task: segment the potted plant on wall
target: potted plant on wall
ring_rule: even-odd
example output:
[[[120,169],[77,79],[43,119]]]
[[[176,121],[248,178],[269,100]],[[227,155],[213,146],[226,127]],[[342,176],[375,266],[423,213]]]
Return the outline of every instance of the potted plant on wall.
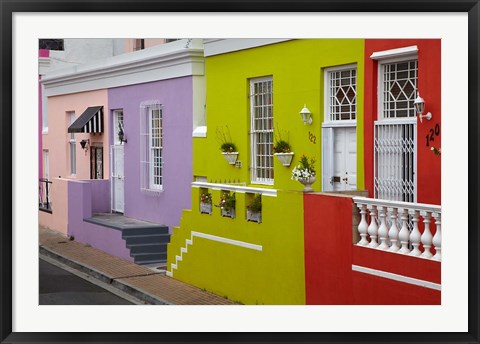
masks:
[[[219,204],[215,206],[222,208],[221,209],[221,215],[225,217],[235,218],[235,203],[236,205],[235,193],[229,194],[231,193],[225,192],[221,196]]]
[[[305,186],[303,192],[312,192],[311,184],[312,184],[316,181],[315,160],[314,158],[309,158],[302,154],[299,163],[292,171],[292,175],[291,180],[297,180]]]
[[[201,213],[210,214],[212,213],[212,197],[211,193],[205,192],[203,192],[200,197],[200,211]]]
[[[232,141],[229,130],[228,126],[225,126],[225,130],[223,127],[217,127],[216,132],[217,139],[220,143],[220,147],[222,154],[229,164],[235,165],[239,153],[235,145]]]
[[[293,158],[294,153],[291,151],[291,147],[288,141],[288,133],[286,138],[282,137],[282,134],[280,130],[277,135],[279,136],[275,135],[275,142],[273,148],[273,150],[274,154],[277,158],[282,164],[284,166],[290,166]]]
[[[258,222],[256,223],[261,223],[262,215],[262,209],[261,194],[256,194],[253,199],[253,200],[247,207],[247,221]]]

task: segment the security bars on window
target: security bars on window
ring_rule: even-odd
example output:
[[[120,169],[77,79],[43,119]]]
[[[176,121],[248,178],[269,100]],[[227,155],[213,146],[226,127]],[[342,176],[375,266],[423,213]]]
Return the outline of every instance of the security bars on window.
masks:
[[[250,134],[251,138],[251,179],[252,183],[273,184],[274,173],[273,150],[273,81],[271,77],[252,79],[250,82],[250,88],[251,130]]]
[[[400,62],[385,64],[382,66],[383,70],[383,113],[383,118],[395,118],[414,117],[415,115],[414,101],[416,96],[417,87],[418,61],[416,60],[409,60]]]
[[[416,162],[415,153],[416,139],[415,135],[416,129],[416,124],[382,124],[382,120],[375,123],[375,139],[374,143],[375,161],[375,167],[374,190],[375,198],[393,201],[415,202],[415,180]]]
[[[140,160],[141,164],[141,190],[157,192],[162,190],[163,184],[163,161],[162,152],[163,148],[162,143],[163,136],[162,119],[162,109],[160,104],[156,103],[150,103],[152,104],[142,105],[141,108],[140,138],[141,144]]]
[[[329,97],[329,105],[330,119],[331,121],[346,120],[356,120],[356,69],[355,69],[338,70],[329,72],[329,86],[330,90]]]

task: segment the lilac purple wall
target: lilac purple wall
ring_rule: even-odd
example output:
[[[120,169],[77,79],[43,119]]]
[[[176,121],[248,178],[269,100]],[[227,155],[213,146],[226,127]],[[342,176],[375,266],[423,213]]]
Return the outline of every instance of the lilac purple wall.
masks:
[[[76,181],[70,180],[68,183],[68,234],[74,236],[76,241],[86,244],[113,255],[133,262],[133,258],[130,255],[129,249],[126,248],[126,244],[122,237],[122,231],[85,222],[82,219],[92,217],[92,212],[102,211],[110,206],[109,199],[110,187],[109,180],[81,181]]]
[[[131,217],[167,225],[171,231],[173,226],[178,226],[182,210],[191,208],[192,156],[192,122],[193,110],[192,95],[193,89],[191,76],[154,82],[109,89],[108,101],[110,110],[108,115],[112,116],[113,110],[123,109],[125,134],[128,141],[125,145],[124,151],[125,171],[125,208],[124,215]],[[140,103],[151,100],[157,100],[163,105],[163,191],[158,195],[153,195],[141,192],[140,187]]]

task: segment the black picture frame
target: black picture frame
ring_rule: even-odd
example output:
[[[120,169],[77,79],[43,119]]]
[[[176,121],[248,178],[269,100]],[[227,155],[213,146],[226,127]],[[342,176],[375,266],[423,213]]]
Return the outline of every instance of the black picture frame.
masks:
[[[333,342],[337,343],[360,342],[479,343],[479,240],[477,218],[480,213],[478,197],[480,191],[478,185],[478,163],[480,159],[478,137],[480,132],[479,121],[480,76],[479,61],[480,5],[479,0],[425,0],[419,1],[397,0],[393,1],[379,0],[327,0],[268,1],[264,0],[233,0],[224,3],[218,0],[185,1],[175,0],[128,1],[90,0],[77,1],[57,0],[0,0],[1,35],[0,46],[0,102],[1,106],[0,121],[0,147],[2,167],[0,171],[1,218],[0,241],[1,268],[0,283],[0,343],[142,343],[219,342],[256,342],[260,343],[285,342]],[[65,333],[28,333],[12,332],[12,200],[15,196],[12,191],[12,105],[12,16],[15,12],[47,12],[250,12],[439,12],[468,12],[468,97],[469,189],[468,210],[469,216],[468,277],[468,332],[462,333],[285,333]]]

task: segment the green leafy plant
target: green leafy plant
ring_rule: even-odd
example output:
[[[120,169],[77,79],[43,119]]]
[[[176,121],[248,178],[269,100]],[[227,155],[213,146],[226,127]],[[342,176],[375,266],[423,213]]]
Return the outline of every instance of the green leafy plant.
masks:
[[[236,201],[235,197],[235,193],[229,194],[231,193],[226,192],[224,193],[223,193],[220,199],[220,201],[218,205],[216,205],[214,206],[219,207],[224,210],[227,211],[235,208]]]
[[[261,212],[262,209],[261,194],[256,194],[252,202],[246,208],[252,212]]]
[[[288,141],[289,141],[289,135],[288,131],[286,134],[286,138],[284,135],[285,133],[286,132],[279,129],[276,133],[275,136],[275,142],[273,148],[273,152],[276,153],[287,153],[291,152],[291,147]]]
[[[434,147],[431,147],[431,149],[435,155],[441,155],[441,148],[438,148],[438,149]]]
[[[220,144],[220,148],[222,152],[226,153],[230,153],[235,152],[237,151],[236,147],[232,140],[228,126],[224,126],[226,127],[217,127],[216,131],[216,135],[217,139]]]

